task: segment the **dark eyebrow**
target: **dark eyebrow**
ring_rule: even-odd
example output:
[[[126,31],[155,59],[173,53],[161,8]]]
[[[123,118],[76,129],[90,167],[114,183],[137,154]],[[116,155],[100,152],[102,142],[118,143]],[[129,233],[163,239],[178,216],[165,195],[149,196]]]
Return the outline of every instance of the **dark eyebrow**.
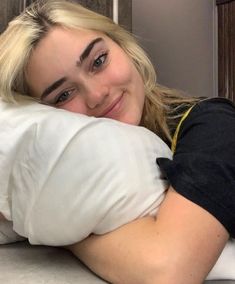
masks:
[[[77,65],[81,64],[83,60],[85,60],[89,55],[96,43],[103,41],[103,38],[99,37],[100,38],[96,38],[90,42],[82,53],[79,58],[80,60],[80,62],[77,62]],[[66,77],[63,77],[53,83],[48,87],[44,90],[41,96],[41,100],[42,100],[46,97],[53,91],[63,84],[67,79]]]
[[[96,44],[101,41],[103,41],[103,38],[99,37],[100,38],[97,38],[91,41],[87,46],[80,56],[80,62],[77,64],[82,63],[82,61],[88,57],[91,51],[95,45]]]
[[[48,87],[44,90],[41,96],[41,100],[42,100],[46,97],[53,91],[63,84],[67,79],[66,77],[63,77],[58,80],[54,82]]]

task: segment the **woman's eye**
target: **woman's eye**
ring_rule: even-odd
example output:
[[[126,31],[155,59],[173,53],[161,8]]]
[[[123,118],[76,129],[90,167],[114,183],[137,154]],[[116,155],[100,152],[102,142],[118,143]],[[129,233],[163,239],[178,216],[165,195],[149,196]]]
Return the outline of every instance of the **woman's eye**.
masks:
[[[71,91],[65,91],[57,97],[55,101],[55,104],[61,104],[65,102],[67,100],[68,100],[71,94]]]
[[[93,68],[96,69],[100,68],[105,62],[107,55],[106,53],[101,55],[94,61],[93,66]]]

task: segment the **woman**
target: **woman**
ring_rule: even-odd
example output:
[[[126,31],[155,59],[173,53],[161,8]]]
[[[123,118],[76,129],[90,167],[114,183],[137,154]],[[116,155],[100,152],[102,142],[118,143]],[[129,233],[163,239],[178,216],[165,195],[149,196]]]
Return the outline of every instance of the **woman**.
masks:
[[[126,123],[145,126],[157,134],[170,145],[176,146],[173,162],[166,159],[158,159],[158,163],[167,176],[171,184],[166,197],[160,208],[157,219],[151,217],[140,219],[103,236],[91,236],[79,244],[72,245],[70,249],[96,273],[113,283],[201,283],[215,263],[229,237],[235,237],[235,198],[234,163],[230,162],[235,158],[235,150],[230,147],[235,140],[235,114],[233,105],[225,100],[219,99],[203,100],[185,97],[177,92],[161,86],[156,81],[153,66],[144,52],[138,45],[131,35],[110,20],[85,9],[78,5],[63,1],[47,1],[34,4],[10,24],[0,39],[0,91],[3,98],[8,101],[13,101],[22,95],[32,97],[37,101],[57,107],[91,116],[112,118]],[[181,120],[181,128],[176,130]]]

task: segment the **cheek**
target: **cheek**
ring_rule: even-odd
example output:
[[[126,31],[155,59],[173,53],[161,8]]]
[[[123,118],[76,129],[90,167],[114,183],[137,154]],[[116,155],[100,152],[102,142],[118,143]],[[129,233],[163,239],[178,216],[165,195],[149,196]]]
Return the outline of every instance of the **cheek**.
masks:
[[[134,66],[128,56],[123,51],[118,48],[118,49],[113,50],[110,64],[107,69],[107,72],[105,72],[108,78],[109,82],[122,85],[130,83],[133,79],[133,70]]]
[[[87,115],[89,115],[87,109],[87,108],[81,97],[80,98],[78,94],[77,96],[76,96],[63,106],[62,106],[59,108],[72,112]]]
[[[129,65],[120,64],[116,66],[117,67],[112,66],[108,73],[107,78],[108,79],[110,83],[122,85],[130,84],[133,79],[133,75],[131,71],[131,69]]]

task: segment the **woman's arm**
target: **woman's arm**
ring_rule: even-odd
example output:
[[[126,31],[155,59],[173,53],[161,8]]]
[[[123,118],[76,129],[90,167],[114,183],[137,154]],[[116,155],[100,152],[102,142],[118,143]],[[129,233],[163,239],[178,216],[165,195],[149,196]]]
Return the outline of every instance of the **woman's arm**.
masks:
[[[69,249],[97,274],[112,283],[130,284],[167,283],[167,284],[202,283],[205,278],[215,263],[228,239],[228,233],[220,223],[211,215],[206,211],[177,193],[171,188],[168,192],[164,201],[161,206],[156,219],[148,217],[137,220],[103,236],[92,236],[88,238],[80,243],[70,246]]]

